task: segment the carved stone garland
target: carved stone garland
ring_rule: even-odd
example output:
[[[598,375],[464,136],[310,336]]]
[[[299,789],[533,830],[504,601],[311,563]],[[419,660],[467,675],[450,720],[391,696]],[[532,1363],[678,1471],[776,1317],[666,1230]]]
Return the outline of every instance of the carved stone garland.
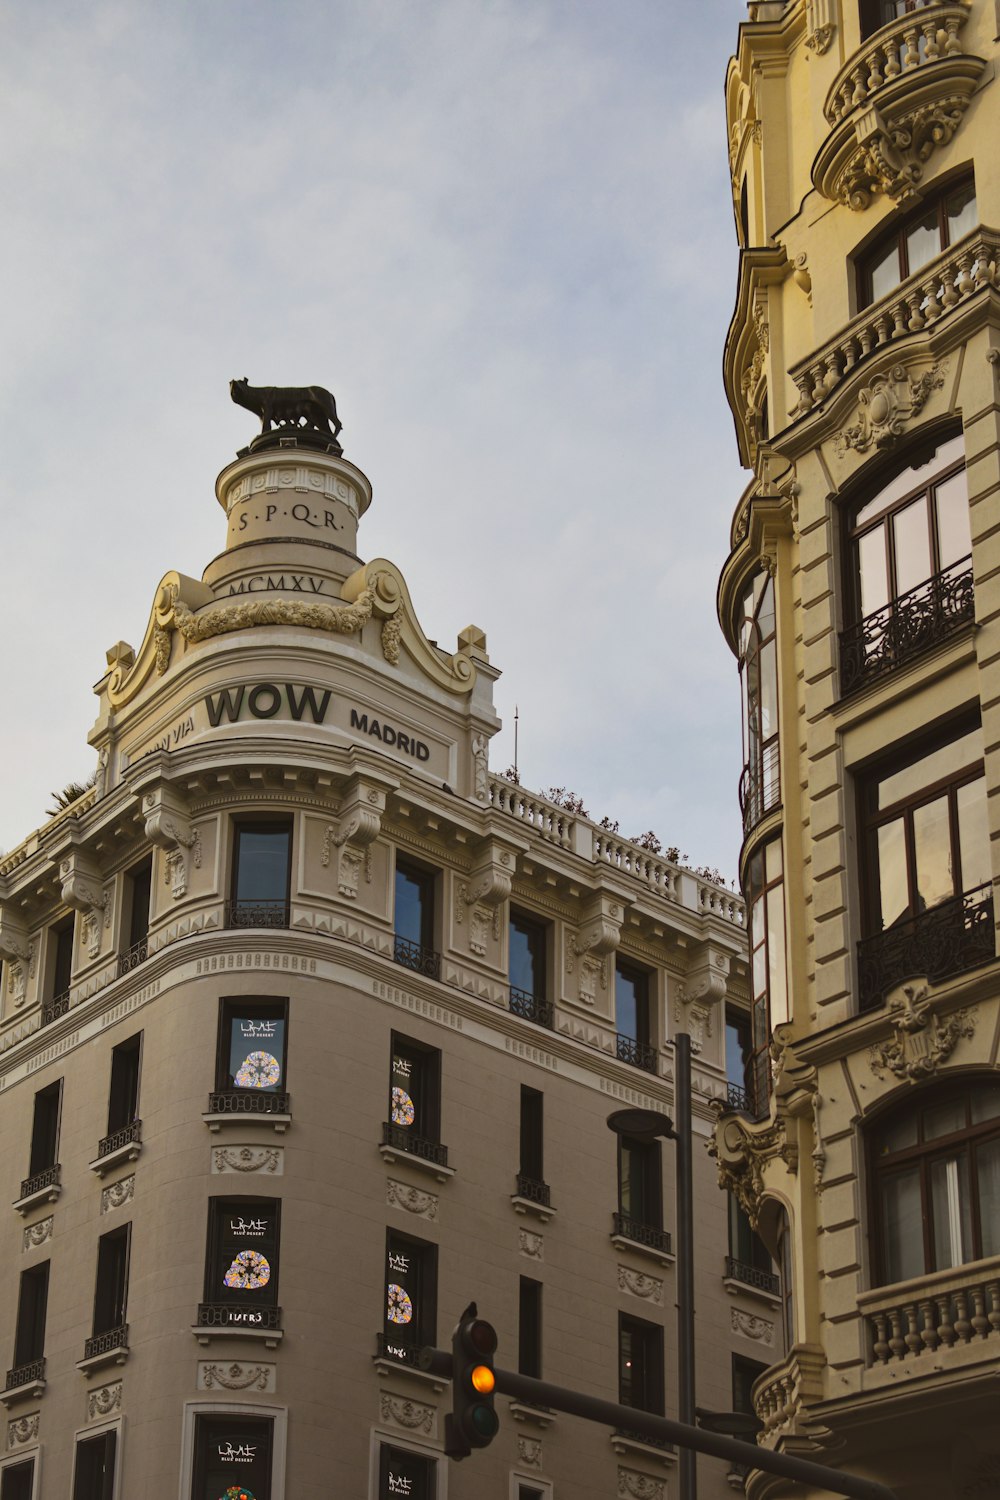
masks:
[[[110,1416],[114,1412],[121,1409],[123,1390],[123,1382],[119,1381],[89,1392],[88,1391],[87,1411],[87,1420],[92,1421]]]

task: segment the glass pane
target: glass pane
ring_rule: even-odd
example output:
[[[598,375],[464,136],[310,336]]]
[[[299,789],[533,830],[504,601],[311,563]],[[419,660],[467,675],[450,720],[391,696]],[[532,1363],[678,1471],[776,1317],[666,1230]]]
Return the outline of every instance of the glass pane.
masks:
[[[881,608],[888,602],[889,593],[884,526],[880,526],[858,538],[857,551],[861,593],[861,614],[865,617]]]
[[[512,915],[510,920],[509,939],[509,977],[511,985],[532,995],[545,996],[545,929],[536,924]]]
[[[980,777],[958,788],[956,795],[958,815],[962,890],[971,891],[991,880],[990,842],[985,803],[985,779]]]
[[[926,497],[920,498],[893,516],[895,556],[895,592],[897,597],[930,577],[933,570],[931,558],[927,522]]]
[[[972,1090],[970,1096],[971,1119],[973,1123],[982,1123],[1000,1117],[1000,1090],[989,1086],[979,1086]]]
[[[432,916],[430,881],[422,873],[397,865],[395,883],[395,936],[427,948],[432,946],[431,934]]]
[[[987,1257],[1000,1254],[1000,1139],[996,1139],[978,1148],[976,1154],[981,1240],[980,1255]]]
[[[909,274],[913,274],[938,254],[942,247],[937,208],[935,207],[909,228],[905,234]]]
[[[782,846],[780,838],[772,841],[766,846],[765,853],[766,879],[769,884],[782,875]]]
[[[761,702],[760,719],[762,740],[767,740],[777,732],[777,701],[776,656],[775,642],[772,638],[762,649],[760,657],[760,671],[761,675],[760,688]]]
[[[637,1041],[647,1041],[645,979],[642,975],[616,968],[615,985],[616,1027],[619,1033]]]
[[[763,901],[759,899],[753,902],[751,909],[750,929],[751,937],[751,947],[756,948],[763,941],[765,928],[764,923],[764,910]]]
[[[927,1108],[923,1115],[923,1136],[925,1141],[936,1140],[966,1128],[966,1105],[963,1097]]]
[[[757,615],[758,626],[762,639],[768,638],[774,631],[775,624],[774,595],[773,582],[769,574],[761,573],[760,577],[765,580]]]
[[[240,829],[238,837],[238,863],[235,898],[241,902],[284,902],[287,898],[290,839],[290,829],[277,827],[273,829]]]
[[[284,1055],[284,1040],[285,1022],[283,1016],[268,1017],[257,1011],[253,1014],[233,1016],[230,1025],[230,1043],[228,1063],[228,1086],[237,1089],[272,1091],[283,1086],[282,1064]]]
[[[910,1114],[891,1122],[880,1135],[878,1149],[879,1155],[884,1156],[918,1144],[918,1118],[916,1114]]]
[[[886,929],[909,910],[906,861],[904,824],[902,819],[897,819],[880,827],[877,831],[879,892],[881,924]]]
[[[955,894],[953,861],[949,815],[949,800],[946,794],[931,802],[915,809],[913,813],[913,828],[916,874],[916,913],[921,912],[940,903]]]
[[[893,242],[870,266],[870,272],[872,291],[872,300],[876,301],[891,291],[899,284],[901,277],[899,251],[894,237]]]
[[[978,216],[975,186],[971,182],[949,194],[945,207],[947,242],[953,244],[977,226]]]
[[[788,1012],[785,965],[783,886],[779,884],[767,894],[767,906],[769,989],[769,1004],[772,1032],[774,1027],[788,1020]]]
[[[970,767],[983,758],[982,728],[978,726],[959,738],[950,742],[884,778],[879,782],[877,804],[880,810],[888,809],[897,802],[946,778],[956,777],[965,768]]]
[[[942,570],[958,560],[969,556],[971,552],[970,522],[966,471],[964,469],[940,484],[936,491],[939,563]]]
[[[924,1270],[924,1256],[920,1192],[919,1169],[915,1167],[884,1178],[881,1185],[885,1278],[890,1283],[909,1279],[922,1274]]]
[[[765,995],[767,990],[766,944],[762,943],[752,952],[752,993],[755,998]]]
[[[940,1270],[959,1265],[973,1257],[968,1177],[968,1162],[966,1156],[934,1161],[930,1170],[933,1223],[934,1269]]]
[[[726,1072],[727,1082],[743,1087],[745,1082],[745,1064],[751,1048],[749,1032],[749,1017],[744,1021],[742,1017],[738,1023],[727,1021],[725,1031],[726,1053]]]

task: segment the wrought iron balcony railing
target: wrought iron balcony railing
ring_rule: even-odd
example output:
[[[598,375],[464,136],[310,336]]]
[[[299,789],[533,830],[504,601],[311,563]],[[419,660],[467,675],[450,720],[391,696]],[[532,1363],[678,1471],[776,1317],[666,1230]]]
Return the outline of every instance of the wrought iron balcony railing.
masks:
[[[382,1145],[419,1157],[437,1166],[446,1167],[448,1154],[446,1146],[410,1133],[408,1129],[389,1122],[383,1122],[382,1133]]]
[[[397,964],[436,980],[440,978],[440,955],[437,951],[396,935],[394,939],[393,959]]]
[[[56,1163],[30,1176],[21,1181],[19,1197],[23,1199],[37,1192],[50,1187],[59,1186],[61,1175],[61,1165]]]
[[[616,1055],[618,1059],[651,1073],[656,1073],[656,1049],[650,1044],[622,1033],[616,1033]]]
[[[613,1216],[613,1234],[666,1254],[671,1254],[671,1238],[669,1233],[661,1228],[644,1223],[620,1212],[615,1212]]]
[[[974,597],[971,558],[967,556],[842,632],[840,636],[840,688],[843,697],[946,640],[974,620]]]
[[[236,900],[225,903],[225,924],[227,928],[272,928],[285,929],[289,927],[290,919],[290,907],[288,901],[266,900]]]
[[[859,1008],[862,1013],[880,1007],[887,992],[909,978],[926,977],[933,982],[977,967],[995,958],[993,897],[990,885],[985,884],[958,897],[951,898],[912,917],[903,918],[881,932],[858,942],[858,978]]]
[[[517,1176],[517,1196],[546,1208],[550,1207],[550,1188],[548,1184],[542,1181],[520,1173]]]
[[[203,1303],[198,1306],[197,1327],[204,1328],[244,1327],[268,1331],[281,1329],[281,1307],[247,1307],[230,1304]]]
[[[541,1026],[552,1029],[554,1017],[554,1007],[552,1003],[539,996],[511,985],[509,989],[509,1008],[512,1013]]]
[[[70,1007],[70,992],[66,990],[42,1005],[41,1026],[46,1026],[67,1013]]]
[[[45,1376],[46,1360],[44,1356],[36,1360],[9,1369],[6,1374],[5,1390],[9,1391],[19,1389],[23,1386],[43,1381]]]
[[[121,977],[138,967],[148,959],[149,949],[148,937],[144,937],[118,956],[117,976]]]
[[[212,1092],[209,1097],[208,1114],[228,1114],[287,1115],[291,1113],[290,1094],[283,1092],[272,1092],[255,1089],[241,1089]]]
[[[780,1290],[780,1282],[777,1274],[753,1266],[743,1262],[732,1256],[726,1256],[725,1275],[727,1279],[734,1280],[753,1289],[777,1296]]]
[[[98,1150],[98,1160],[108,1156],[122,1147],[132,1143],[141,1144],[142,1136],[142,1119],[135,1119],[127,1125],[103,1138],[99,1143]]]
[[[119,1350],[127,1350],[129,1346],[128,1341],[128,1324],[125,1323],[97,1334],[86,1340],[84,1350],[84,1360],[92,1359]]]
[[[739,785],[739,802],[743,818],[744,833],[749,833],[767,813],[780,805],[780,754],[779,741],[775,738],[760,750],[755,761],[744,766]]]

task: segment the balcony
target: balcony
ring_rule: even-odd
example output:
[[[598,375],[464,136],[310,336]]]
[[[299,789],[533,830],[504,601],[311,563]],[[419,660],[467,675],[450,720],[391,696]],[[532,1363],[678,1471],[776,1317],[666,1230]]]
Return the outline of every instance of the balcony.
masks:
[[[671,1238],[670,1233],[659,1227],[642,1222],[620,1212],[615,1212],[613,1216],[612,1242],[619,1248],[640,1248],[651,1253],[665,1264],[669,1264],[672,1257]]]
[[[227,929],[244,928],[287,929],[290,924],[290,907],[287,901],[260,900],[256,901],[242,900],[235,900],[225,903],[224,921]]]
[[[840,683],[842,696],[846,696],[947,640],[974,620],[974,596],[971,558],[967,556],[842,632],[840,636]]]
[[[66,1014],[70,1008],[70,991],[66,990],[42,1005],[41,1021],[42,1027],[50,1025],[54,1021]]]
[[[213,1091],[209,1096],[207,1111],[202,1117],[213,1132],[218,1132],[229,1122],[256,1120],[271,1125],[276,1133],[283,1134],[291,1121],[291,1105],[289,1092],[274,1092],[255,1089]]]
[[[393,959],[396,964],[436,980],[440,978],[440,955],[437,951],[396,935],[394,939]]]
[[[41,1204],[56,1201],[61,1193],[61,1165],[56,1163],[22,1180],[19,1195],[12,1206],[23,1215]]]
[[[97,1157],[89,1164],[91,1169],[101,1176],[124,1162],[136,1160],[141,1153],[142,1133],[142,1119],[135,1119],[125,1126],[102,1139],[99,1143]]]
[[[200,1343],[209,1344],[213,1338],[228,1337],[262,1339],[268,1348],[276,1347],[283,1337],[282,1324],[282,1311],[280,1307],[247,1307],[230,1304],[202,1303],[198,1307],[196,1324],[192,1330]]]
[[[86,1340],[83,1359],[77,1363],[77,1368],[85,1373],[107,1364],[123,1364],[129,1355],[128,1324],[122,1324],[97,1334]]]
[[[399,1160],[409,1161],[415,1166],[431,1173],[442,1181],[454,1175],[454,1168],[448,1167],[448,1150],[445,1145],[413,1134],[405,1127],[398,1126],[390,1122],[383,1122],[380,1154],[387,1163],[392,1164]]]
[[[818,191],[827,198],[861,212],[880,193],[898,201],[910,195],[923,175],[923,166],[938,146],[948,144],[958,127],[985,66],[984,60],[964,53],[959,34],[969,17],[967,3],[930,3],[891,21],[867,38],[836,76],[823,107],[831,129],[812,166],[812,180]]]
[[[133,944],[130,948],[118,956],[117,977],[120,978],[138,967],[145,962],[149,954],[148,936]]]
[[[4,1405],[8,1406],[21,1399],[36,1399],[44,1393],[46,1386],[45,1375],[46,1361],[45,1356],[9,1369],[6,1374],[5,1386],[0,1398]]]
[[[891,1287],[861,1294],[859,1304],[869,1336],[868,1364],[898,1375],[900,1362],[912,1360],[914,1376],[940,1369],[942,1356],[952,1350],[958,1350],[957,1363],[976,1357],[995,1365],[1000,1347],[1000,1261],[996,1258],[934,1273]]]
[[[616,1055],[618,1059],[650,1073],[656,1074],[657,1069],[656,1049],[650,1044],[622,1033],[616,1033]]]
[[[778,1275],[743,1262],[731,1256],[727,1256],[725,1264],[725,1280],[736,1282],[752,1290],[773,1297],[780,1296],[780,1283]]]
[[[516,1192],[510,1198],[516,1213],[535,1217],[546,1224],[556,1212],[551,1205],[551,1192],[548,1183],[520,1172],[516,1179]]]
[[[929,329],[986,288],[1000,284],[997,265],[1000,254],[1000,234],[981,226],[931,261],[880,300],[867,307],[832,340],[788,372],[800,395],[793,417],[802,417],[821,405],[863,360],[887,347]],[[893,440],[893,424],[910,418],[925,403],[935,376],[928,370],[916,381],[876,378],[861,421],[843,432],[844,445],[863,453]]]
[[[744,835],[748,834],[768,813],[780,805],[780,742],[775,738],[759,751],[756,760],[744,766],[739,785],[739,802],[742,814]]]
[[[884,931],[858,942],[858,982],[859,1010],[863,1013],[881,1007],[886,994],[907,979],[923,977],[934,983],[992,961],[995,957],[994,912],[991,886],[986,884],[928,909],[913,917],[902,918]]]
[[[554,1016],[554,1005],[545,999],[511,985],[509,989],[509,1008],[511,1013],[540,1026],[552,1029]]]
[[[755,1090],[732,1082],[727,1082],[726,1108],[746,1115],[753,1120],[763,1119],[767,1112],[766,1102],[762,1109],[757,1097]]]

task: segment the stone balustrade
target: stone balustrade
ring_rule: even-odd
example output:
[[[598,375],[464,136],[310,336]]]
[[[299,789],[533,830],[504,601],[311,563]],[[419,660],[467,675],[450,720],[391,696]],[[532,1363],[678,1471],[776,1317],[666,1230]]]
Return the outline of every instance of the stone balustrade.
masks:
[[[826,1361],[823,1352],[818,1346],[796,1343],[784,1360],[766,1370],[755,1383],[752,1390],[753,1405],[763,1427],[759,1442],[772,1447],[779,1434],[795,1427],[800,1414],[807,1418],[809,1406],[822,1398],[822,1371]]]
[[[936,1351],[978,1343],[984,1344],[983,1356],[995,1360],[1000,1346],[1000,1257],[928,1275],[859,1297],[859,1306],[870,1334],[869,1361],[876,1366],[887,1366],[906,1359],[933,1356]],[[929,1368],[934,1360],[927,1358]]]
[[[524,790],[519,785],[504,778],[490,777],[490,805],[525,823],[541,837],[566,849],[572,849],[575,815],[542,797]]]
[[[883,27],[863,44],[861,49],[852,55],[833,83],[824,105],[824,113],[829,123],[834,126],[855,109],[873,100],[885,86],[903,74],[932,65],[942,58],[960,54],[962,50],[959,33],[968,17],[968,7],[964,4],[928,3],[917,8]]]
[[[802,417],[818,407],[860,363],[881,349],[929,328],[988,286],[1000,289],[1000,233],[980,227],[899,285],[896,289],[861,312],[837,337],[789,372],[800,396],[793,416]]]
[[[602,862],[640,881],[657,894],[672,899],[678,899],[678,879],[680,872],[678,867],[631,842],[606,834],[595,828],[593,839],[593,858],[598,862]]]

